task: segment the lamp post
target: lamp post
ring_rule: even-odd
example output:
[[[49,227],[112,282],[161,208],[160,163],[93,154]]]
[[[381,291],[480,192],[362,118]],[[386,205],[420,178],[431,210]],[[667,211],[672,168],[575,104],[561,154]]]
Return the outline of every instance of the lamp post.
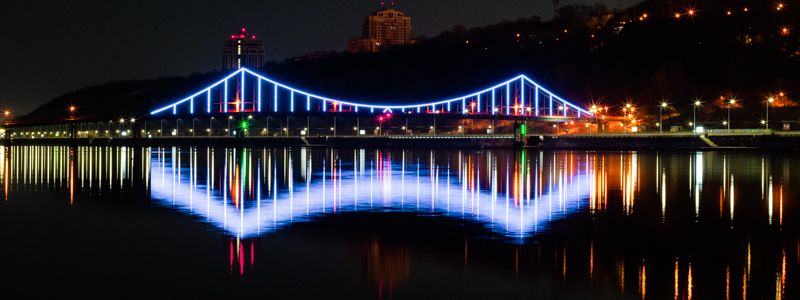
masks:
[[[209,135],[213,135],[213,122],[214,118],[213,116],[209,118],[209,126],[208,131]]]
[[[384,117],[383,116],[379,116],[378,119],[378,123],[379,123],[377,128],[378,130],[378,135],[382,135],[381,130],[382,132],[382,123],[384,119]]]
[[[229,115],[228,117],[227,130],[227,135],[230,135],[231,129],[231,122],[233,118],[234,117]]]
[[[663,123],[662,118],[663,114],[663,110],[668,107],[668,103],[664,102],[662,102],[659,108],[659,133],[662,133],[663,131]]]
[[[764,126],[765,124],[765,129],[769,130],[769,116],[770,106],[774,101],[775,100],[773,97],[769,97],[766,102],[766,118]]]
[[[732,122],[731,119],[731,109],[734,104],[735,106],[736,101],[735,99],[731,99],[729,100],[728,111],[727,130],[730,131],[730,127]]]
[[[4,123],[8,124],[11,118],[12,114],[11,110],[7,109],[3,111],[3,117]]]
[[[70,105],[68,108],[69,115],[71,120],[74,120],[75,118],[76,110],[77,112],[77,107],[73,105]]]
[[[696,128],[697,128],[696,114],[696,110],[701,104],[702,103],[698,100],[694,100],[696,101],[693,104],[693,132],[697,132]]]
[[[119,123],[118,129],[119,133],[119,135],[121,135],[123,134],[125,130],[124,126],[125,120],[124,118],[120,118]]]

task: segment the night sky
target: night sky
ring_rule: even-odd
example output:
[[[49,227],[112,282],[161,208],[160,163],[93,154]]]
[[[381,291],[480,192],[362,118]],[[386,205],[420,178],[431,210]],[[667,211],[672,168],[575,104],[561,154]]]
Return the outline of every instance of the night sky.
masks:
[[[0,8],[0,107],[12,108],[17,115],[24,114],[52,98],[78,88],[110,81],[186,75],[195,72],[205,72],[221,68],[222,44],[226,37],[243,26],[266,42],[268,62],[315,51],[342,51],[350,37],[359,35],[364,17],[379,8],[379,1],[363,0],[193,0],[158,1],[152,0],[120,1],[75,1],[1,0]],[[552,1],[546,0],[400,0],[396,7],[412,17],[413,36],[434,36],[459,24],[469,27],[479,26],[536,15],[548,19],[552,17]],[[562,0],[561,4],[602,2],[611,7],[618,6],[618,0]],[[625,0],[623,4],[628,5],[638,1]]]

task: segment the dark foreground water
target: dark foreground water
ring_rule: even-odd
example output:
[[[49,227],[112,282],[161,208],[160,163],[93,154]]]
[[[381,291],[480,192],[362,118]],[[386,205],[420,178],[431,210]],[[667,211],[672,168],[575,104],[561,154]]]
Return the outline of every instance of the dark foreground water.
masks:
[[[800,253],[797,192],[800,187],[800,159],[792,155],[745,152],[619,152],[389,149],[384,150],[313,148],[273,149],[77,147],[38,147],[0,148],[0,189],[0,293],[4,299],[11,296],[80,295],[115,297],[182,298],[257,297],[261,298],[428,299],[476,298],[493,299],[643,299],[796,299],[800,297]]]

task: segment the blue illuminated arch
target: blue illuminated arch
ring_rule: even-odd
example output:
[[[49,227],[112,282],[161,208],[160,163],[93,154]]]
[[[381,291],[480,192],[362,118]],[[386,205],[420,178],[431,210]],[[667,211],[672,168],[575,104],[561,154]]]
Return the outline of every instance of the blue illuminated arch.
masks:
[[[254,113],[269,112],[295,112],[296,107],[304,108],[306,112],[330,112],[349,113],[367,110],[372,113],[379,113],[399,111],[405,113],[484,115],[535,117],[591,117],[592,113],[556,95],[523,74],[482,90],[452,98],[429,101],[420,101],[409,104],[369,102],[337,99],[320,95],[285,84],[256,73],[243,67],[194,94],[154,110],[150,114],[155,116],[171,110],[173,114],[195,114],[198,102],[205,114],[239,112],[250,112]],[[296,101],[304,101],[305,105],[296,106]]]

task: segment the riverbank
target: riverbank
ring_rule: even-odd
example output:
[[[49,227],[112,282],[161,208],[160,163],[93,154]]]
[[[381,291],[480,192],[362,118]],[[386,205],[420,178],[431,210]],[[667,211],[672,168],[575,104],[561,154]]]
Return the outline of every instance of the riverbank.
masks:
[[[276,146],[313,146],[384,148],[398,147],[409,148],[510,148],[521,147],[521,143],[515,143],[513,135],[444,135],[442,136],[358,136],[268,137],[258,136],[240,138],[211,136],[183,137],[121,138],[100,137],[96,138],[16,138],[5,142],[14,145],[68,145],[91,146],[226,146],[230,147],[247,146],[269,147]],[[800,150],[800,132],[736,132],[734,133],[718,133],[702,135],[687,133],[653,134],[595,134],[573,135],[529,135],[524,147],[546,149],[607,150],[723,150],[727,149],[795,151]]]

